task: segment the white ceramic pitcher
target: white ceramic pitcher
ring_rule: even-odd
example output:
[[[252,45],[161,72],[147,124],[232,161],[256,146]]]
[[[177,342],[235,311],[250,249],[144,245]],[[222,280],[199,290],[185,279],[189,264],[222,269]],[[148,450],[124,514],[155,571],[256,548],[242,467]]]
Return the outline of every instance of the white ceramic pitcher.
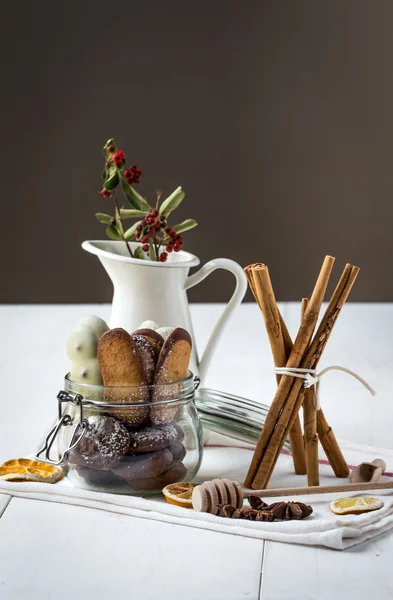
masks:
[[[110,327],[121,327],[130,332],[138,328],[143,321],[152,320],[163,326],[174,327],[182,327],[189,332],[193,340],[193,351],[190,367],[193,373],[205,377],[213,354],[224,327],[235,308],[239,306],[247,290],[247,281],[241,266],[232,260],[220,258],[209,261],[195,274],[188,276],[189,269],[200,264],[198,257],[184,251],[170,254],[166,263],[133,259],[128,255],[124,242],[100,240],[83,242],[82,247],[87,251],[98,256],[113,283],[114,289]],[[216,269],[224,269],[233,273],[236,280],[236,289],[213,330],[200,362],[198,358],[187,296],[187,290],[199,283]],[[132,243],[133,250],[139,243]]]

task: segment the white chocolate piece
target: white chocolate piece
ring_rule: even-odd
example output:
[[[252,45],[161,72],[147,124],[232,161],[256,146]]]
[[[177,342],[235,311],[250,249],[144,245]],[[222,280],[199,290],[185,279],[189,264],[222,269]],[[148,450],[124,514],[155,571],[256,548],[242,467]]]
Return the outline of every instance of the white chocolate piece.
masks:
[[[66,346],[67,354],[71,361],[77,360],[78,361],[97,357],[97,346],[98,342],[96,334],[90,326],[86,325],[77,325],[70,333],[67,339]]]
[[[97,346],[98,342],[97,335],[89,325],[77,325],[70,333],[67,339],[66,346],[67,354],[71,362],[70,374],[73,381],[101,385],[102,381],[101,373],[99,367],[97,357]]]
[[[173,327],[159,327],[156,331],[163,337],[164,341],[166,340],[175,328]]]
[[[137,328],[140,329],[151,329],[155,331],[159,329],[160,327],[160,325],[155,322],[151,320],[146,320]]]
[[[89,384],[102,385],[102,378],[101,373],[98,362],[97,358],[93,358],[80,361],[72,361],[71,366],[70,374],[72,380],[77,382]]]
[[[96,335],[98,341],[104,333],[109,330],[107,323],[101,318],[94,315],[87,315],[89,316],[82,317],[79,321],[77,325],[87,325],[91,327]]]

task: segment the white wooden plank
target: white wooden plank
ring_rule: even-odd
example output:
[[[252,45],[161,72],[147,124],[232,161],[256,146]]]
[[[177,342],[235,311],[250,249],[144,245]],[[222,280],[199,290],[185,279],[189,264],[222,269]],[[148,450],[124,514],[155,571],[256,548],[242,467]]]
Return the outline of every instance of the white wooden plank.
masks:
[[[393,572],[391,568],[392,538],[391,534],[387,534],[343,552],[320,548],[267,542],[265,548],[265,552],[261,584],[260,600],[332,600],[346,600],[350,599],[363,600],[377,599],[382,600],[391,600],[393,596]]]
[[[322,357],[320,369],[330,365],[339,365],[344,366],[358,373],[377,390],[377,396],[373,397],[355,380],[346,374],[334,372],[328,373],[321,383],[320,395],[324,411],[337,436],[357,443],[390,448],[392,443],[391,425],[393,420],[392,385],[393,357],[393,304],[348,304],[342,310]],[[287,320],[290,330],[294,333],[299,324],[299,304],[291,303],[288,307],[288,315]]]
[[[0,494],[0,517],[3,515],[11,499],[11,496]]]
[[[243,597],[258,599],[263,542],[244,538],[107,513],[92,509],[14,498],[0,521],[0,596],[2,600],[25,600],[54,597],[58,600],[67,600],[71,597],[97,600],[111,598],[140,598],[144,600],[181,598],[211,600],[238,600]]]

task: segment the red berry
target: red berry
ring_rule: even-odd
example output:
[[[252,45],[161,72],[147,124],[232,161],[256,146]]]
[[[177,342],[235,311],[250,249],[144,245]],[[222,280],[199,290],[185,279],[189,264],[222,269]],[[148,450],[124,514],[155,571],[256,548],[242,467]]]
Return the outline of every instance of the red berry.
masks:
[[[168,257],[167,253],[166,252],[162,252],[160,255],[159,260],[162,262],[166,262],[166,261]]]
[[[173,241],[174,239],[174,242],[177,238],[177,233],[174,231],[173,231],[169,234]]]
[[[173,246],[169,244],[166,246],[166,251],[168,252],[172,252],[173,250]]]
[[[107,147],[107,151],[112,154],[116,152],[116,147],[113,145],[111,145]]]
[[[144,244],[148,242],[148,235],[147,237],[146,235],[142,237],[141,242]]]
[[[125,176],[128,178],[128,182],[130,185],[134,183],[138,183],[142,173],[138,166],[134,165],[129,169],[125,172]]]
[[[150,215],[153,217],[157,217],[159,214],[158,210],[154,209],[150,212]]]
[[[117,153],[113,155],[113,159],[114,163],[118,166],[122,166],[124,164],[125,160],[125,156],[123,151],[118,151]]]
[[[176,244],[174,246],[174,250],[175,252],[179,252],[181,248],[180,245]]]
[[[168,227],[165,228],[165,231],[169,236],[172,232],[172,228],[168,226]]]
[[[151,225],[154,223],[154,218],[149,215],[145,218],[146,224]]]
[[[142,249],[146,252],[150,251],[149,250],[149,246],[148,244],[144,244],[142,247]]]
[[[101,196],[105,198],[109,198],[111,195],[111,193],[107,190],[105,188],[103,189],[99,192]]]

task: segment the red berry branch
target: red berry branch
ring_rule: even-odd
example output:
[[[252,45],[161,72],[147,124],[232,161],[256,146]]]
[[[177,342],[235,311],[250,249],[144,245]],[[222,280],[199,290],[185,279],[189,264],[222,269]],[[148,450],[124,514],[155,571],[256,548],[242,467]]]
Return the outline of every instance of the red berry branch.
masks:
[[[103,180],[103,186],[99,194],[106,199],[113,198],[114,206],[114,216],[104,213],[97,213],[96,218],[107,226],[106,233],[109,238],[116,241],[124,241],[131,257],[147,260],[165,262],[168,258],[168,253],[180,251],[183,245],[183,238],[182,233],[196,226],[196,220],[188,219],[172,227],[168,225],[167,219],[183,200],[185,195],[180,186],[167,198],[161,202],[161,192],[157,192],[156,204],[154,208],[134,189],[133,185],[139,183],[142,173],[139,167],[135,165],[125,169],[126,157],[124,152],[116,147],[114,140],[110,139],[103,148],[103,152],[105,159],[105,166],[102,174]],[[120,185],[125,200],[132,208],[120,207],[116,192]],[[127,229],[124,228],[123,221],[132,218],[140,219]],[[139,242],[136,246],[131,247],[130,242]]]

